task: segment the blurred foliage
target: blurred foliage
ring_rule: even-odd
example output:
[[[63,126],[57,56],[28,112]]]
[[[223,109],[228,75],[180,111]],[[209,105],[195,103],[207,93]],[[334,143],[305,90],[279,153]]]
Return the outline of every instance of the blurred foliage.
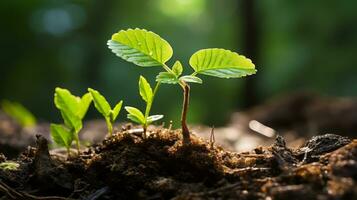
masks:
[[[8,100],[2,100],[1,105],[1,110],[11,117],[22,126],[24,127],[33,126],[36,124],[36,119],[34,115],[27,109],[22,105],[21,104],[16,102],[12,102]]]
[[[131,27],[139,27],[154,31],[170,42],[175,50],[174,60],[180,59],[185,68],[189,69],[187,59],[192,53],[201,48],[219,47],[236,51],[244,54],[242,33],[244,25],[240,6],[243,0],[147,0],[113,1],[90,0],[86,1],[74,0],[2,0],[0,4],[1,30],[0,34],[1,56],[0,79],[0,98],[8,98],[22,102],[43,120],[60,120],[60,116],[56,114],[52,95],[56,86],[68,88],[75,93],[84,93],[89,86],[99,90],[113,103],[120,99],[124,99],[124,105],[140,105],[136,87],[137,78],[141,73],[153,84],[156,72],[136,67],[118,58],[107,49],[106,42],[113,32]],[[261,101],[276,94],[304,89],[315,91],[325,95],[357,95],[356,67],[357,59],[357,13],[355,9],[357,2],[353,0],[295,1],[271,0],[273,1],[257,1],[254,10],[259,30],[259,53],[256,62],[258,72],[254,77],[257,87],[252,88]],[[205,86],[196,85],[192,87],[192,93],[189,121],[193,123],[200,122],[217,125],[225,123],[232,112],[242,107],[243,100],[248,101],[243,95],[245,80],[222,80],[214,78],[205,78]],[[182,98],[180,88],[174,90],[164,86],[159,93],[153,109],[157,113],[164,113],[166,122],[172,119],[175,125],[179,125],[180,107]],[[92,107],[89,112],[90,117],[100,118]],[[124,120],[125,114],[119,117]]]

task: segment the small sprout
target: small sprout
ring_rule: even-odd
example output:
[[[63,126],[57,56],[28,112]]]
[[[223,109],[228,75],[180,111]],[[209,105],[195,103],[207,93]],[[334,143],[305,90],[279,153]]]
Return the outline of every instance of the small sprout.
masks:
[[[158,86],[158,83],[153,92],[153,90],[150,85],[147,81],[143,76],[140,76],[139,81],[139,91],[140,95],[142,98],[146,103],[146,105],[145,114],[144,114],[138,109],[134,107],[126,106],[125,108],[128,113],[127,118],[134,122],[142,125],[143,126],[143,130],[144,138],[146,138],[146,132],[148,125],[149,125],[153,122],[159,120],[163,118],[163,115],[153,115],[149,116],[152,105]]]
[[[68,154],[69,154],[72,143],[74,138],[73,139],[74,134],[73,133],[70,129],[65,126],[61,124],[51,124],[50,127],[51,135],[55,143],[66,148]]]
[[[18,170],[19,166],[20,166],[19,163],[18,163],[11,161],[4,161],[6,162],[1,162],[0,165],[0,170],[2,170],[6,171],[6,170],[10,171],[14,171]]]
[[[4,112],[11,117],[21,125],[21,126],[26,127],[30,127],[36,125],[36,119],[32,113],[22,105],[20,103],[14,102],[7,100],[3,100],[1,103],[1,107]]]
[[[175,62],[171,69],[165,64],[173,56],[173,50],[169,43],[158,35],[150,31],[136,28],[136,29],[121,30],[117,33],[113,34],[111,40],[108,41],[108,47],[118,56],[127,61],[142,67],[150,67],[161,66],[165,71],[159,73],[156,77],[157,84],[155,88],[155,92],[161,83],[172,84],[179,84],[183,90],[183,102],[181,118],[182,133],[184,143],[190,143],[190,134],[186,120],[188,111],[189,101],[190,87],[188,83],[197,83],[201,84],[203,81],[196,75],[207,75],[222,78],[238,78],[257,73],[256,72],[255,66],[250,59],[229,50],[215,48],[199,50],[191,56],[189,63],[194,71],[191,75],[182,75],[183,69],[182,65],[179,60]]]
[[[104,96],[103,96],[97,91],[93,89],[89,88],[88,87],[88,92],[92,95],[93,101],[96,108],[104,117],[107,124],[109,136],[112,136],[113,130],[113,125],[116,119],[119,114],[120,110],[121,110],[123,101],[119,101],[115,106],[113,109],[111,107],[107,101]]]
[[[69,153],[69,149],[74,139],[79,153],[80,146],[79,139],[78,135],[83,126],[82,121],[87,111],[89,106],[92,101],[92,97],[90,93],[84,94],[81,98],[73,95],[68,90],[60,88],[56,88],[54,98],[55,106],[60,110],[62,117],[64,121],[64,125],[56,124],[51,124],[51,135],[56,144],[63,146],[67,148],[67,152]]]

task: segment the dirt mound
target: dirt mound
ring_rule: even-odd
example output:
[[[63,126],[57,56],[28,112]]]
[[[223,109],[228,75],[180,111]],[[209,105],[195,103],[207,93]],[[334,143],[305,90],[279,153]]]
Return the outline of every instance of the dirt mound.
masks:
[[[70,158],[66,158],[62,155],[49,155],[48,150],[47,140],[38,135],[36,148],[30,148],[15,161],[20,164],[17,170],[10,170],[0,169],[0,197],[7,199],[137,199],[289,199],[352,199],[357,198],[357,140],[351,141],[347,138],[331,134],[314,137],[299,149],[287,149],[283,138],[278,136],[275,143],[269,147],[258,147],[253,152],[233,153],[213,145],[193,135],[191,144],[182,145],[180,131],[157,128],[150,131],[149,137],[145,139],[126,130],[120,132],[98,144],[92,146],[78,156],[74,155]]]

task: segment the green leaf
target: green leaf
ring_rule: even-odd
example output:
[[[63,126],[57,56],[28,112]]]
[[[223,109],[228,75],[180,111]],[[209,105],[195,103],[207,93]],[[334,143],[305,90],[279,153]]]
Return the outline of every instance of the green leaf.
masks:
[[[141,124],[145,124],[145,118],[142,112],[136,108],[128,106],[125,107],[125,108],[128,113],[127,118],[133,121],[134,122]]]
[[[79,107],[77,113],[78,111],[78,115],[80,119],[83,119],[92,101],[92,95],[89,93],[87,93],[83,95],[79,103]]]
[[[60,111],[66,125],[69,127],[74,129],[77,134],[82,128],[82,119],[86,113],[91,102],[92,98],[90,94],[89,93],[85,94],[82,98],[72,95],[68,90],[60,88],[56,88],[55,91],[55,96],[54,101],[56,106]]]
[[[143,76],[140,76],[139,81],[139,91],[141,96],[145,102],[149,102],[151,101],[153,96],[153,92],[151,87],[149,83],[147,81]]]
[[[118,56],[127,61],[143,67],[160,66],[162,65],[172,57],[173,52],[172,48],[169,43],[158,35],[150,31],[143,29],[139,29],[138,28],[134,29],[122,30],[117,33],[113,34],[111,40],[108,41],[108,47]]]
[[[5,162],[1,162],[0,165],[0,170],[9,171],[17,171],[19,169],[20,165],[19,163],[12,161],[3,161]]]
[[[165,115],[151,115],[153,116],[149,116],[147,119],[148,124],[149,124],[155,121],[162,119],[164,116]]]
[[[79,104],[81,100],[80,98],[73,95],[66,89],[58,88],[58,86],[55,90],[55,94],[54,101],[57,108],[65,112],[70,112],[74,115],[76,115],[76,113],[78,110]]]
[[[182,65],[180,61],[176,61],[173,66],[172,69],[172,70],[176,76],[180,76],[182,74],[183,70],[183,69]]]
[[[1,103],[2,110],[16,121],[22,126],[26,127],[27,126],[34,126],[36,123],[36,119],[32,113],[22,105],[20,103],[8,101],[9,100],[3,100]]]
[[[199,78],[195,76],[191,75],[186,75],[188,76],[184,76],[180,77],[179,81],[180,80],[181,80],[185,82],[189,82],[202,84],[202,80]]]
[[[255,74],[256,71],[255,66],[250,59],[236,53],[228,50],[222,49],[212,48],[214,49],[203,49],[198,51],[192,55],[189,62],[192,67],[195,71],[195,73],[201,74],[223,78],[237,78],[249,75]]]
[[[71,132],[67,128],[62,125],[58,124],[51,124],[50,127],[51,134],[52,138],[56,144],[69,148],[71,145],[73,140],[73,136]]]
[[[110,120],[114,121],[115,121],[115,120],[119,114],[120,111],[122,106],[123,101],[120,101],[120,103],[119,101],[113,109],[112,112],[112,119]]]
[[[168,72],[160,72],[159,75],[156,76],[156,81],[159,82],[169,84],[177,84],[179,81],[177,77],[173,74]]]
[[[108,117],[110,114],[111,108],[109,104],[105,98],[105,97],[101,95],[98,91],[90,88],[88,88],[88,90],[92,96],[94,103],[94,104],[96,108],[104,117]]]
[[[77,133],[81,130],[83,126],[82,121],[79,117],[75,115],[71,112],[66,112],[62,110],[61,109],[61,113],[62,117],[64,120],[65,125],[74,129],[75,132]]]

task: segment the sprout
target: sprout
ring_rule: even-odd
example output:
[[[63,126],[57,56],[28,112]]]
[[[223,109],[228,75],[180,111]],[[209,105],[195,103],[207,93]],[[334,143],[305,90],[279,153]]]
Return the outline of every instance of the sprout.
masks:
[[[231,51],[217,48],[203,49],[196,52],[190,58],[189,63],[194,71],[191,75],[182,75],[183,69],[182,65],[180,61],[176,61],[171,69],[166,63],[173,56],[173,50],[169,43],[158,35],[150,31],[136,28],[136,29],[121,30],[117,33],[113,34],[111,39],[107,43],[112,52],[123,59],[136,65],[143,67],[162,67],[165,71],[159,73],[156,78],[157,83],[155,87],[154,93],[156,93],[161,83],[170,84],[179,84],[183,91],[183,102],[181,118],[182,133],[184,143],[190,143],[190,133],[187,124],[187,116],[189,103],[190,91],[189,83],[202,83],[202,80],[196,75],[204,75],[213,76],[221,78],[238,78],[257,73],[256,72],[255,66],[250,59]],[[125,107],[134,122],[134,115],[137,122],[143,124],[144,121],[139,121],[137,118],[145,116],[137,109],[130,107]],[[153,100],[149,102],[152,104]]]
[[[118,116],[122,106],[123,101],[119,101],[115,106],[113,109],[112,109],[107,101],[104,96],[103,96],[97,91],[93,89],[89,88],[88,89],[88,90],[92,96],[94,103],[95,106],[98,111],[99,112],[103,115],[107,124],[109,136],[112,136],[113,130],[113,124]]]
[[[55,143],[66,148],[69,155],[69,150],[72,144],[73,140],[75,140],[78,152],[79,154],[80,145],[78,136],[79,132],[82,128],[82,120],[84,117],[92,100],[92,97],[90,93],[84,94],[81,98],[73,95],[68,90],[60,88],[56,88],[54,98],[55,106],[60,110],[62,117],[64,121],[64,125],[60,124],[51,124],[50,128],[52,137]]]
[[[125,108],[128,113],[127,118],[133,121],[134,122],[141,124],[143,126],[143,130],[144,138],[146,138],[146,132],[148,125],[155,121],[159,120],[163,118],[163,115],[153,115],[149,116],[153,101],[157,90],[159,86],[159,84],[158,83],[153,91],[150,85],[147,81],[143,76],[140,76],[139,81],[139,91],[140,95],[142,98],[146,103],[146,105],[145,114],[144,114],[138,109],[134,107],[126,106]]]

